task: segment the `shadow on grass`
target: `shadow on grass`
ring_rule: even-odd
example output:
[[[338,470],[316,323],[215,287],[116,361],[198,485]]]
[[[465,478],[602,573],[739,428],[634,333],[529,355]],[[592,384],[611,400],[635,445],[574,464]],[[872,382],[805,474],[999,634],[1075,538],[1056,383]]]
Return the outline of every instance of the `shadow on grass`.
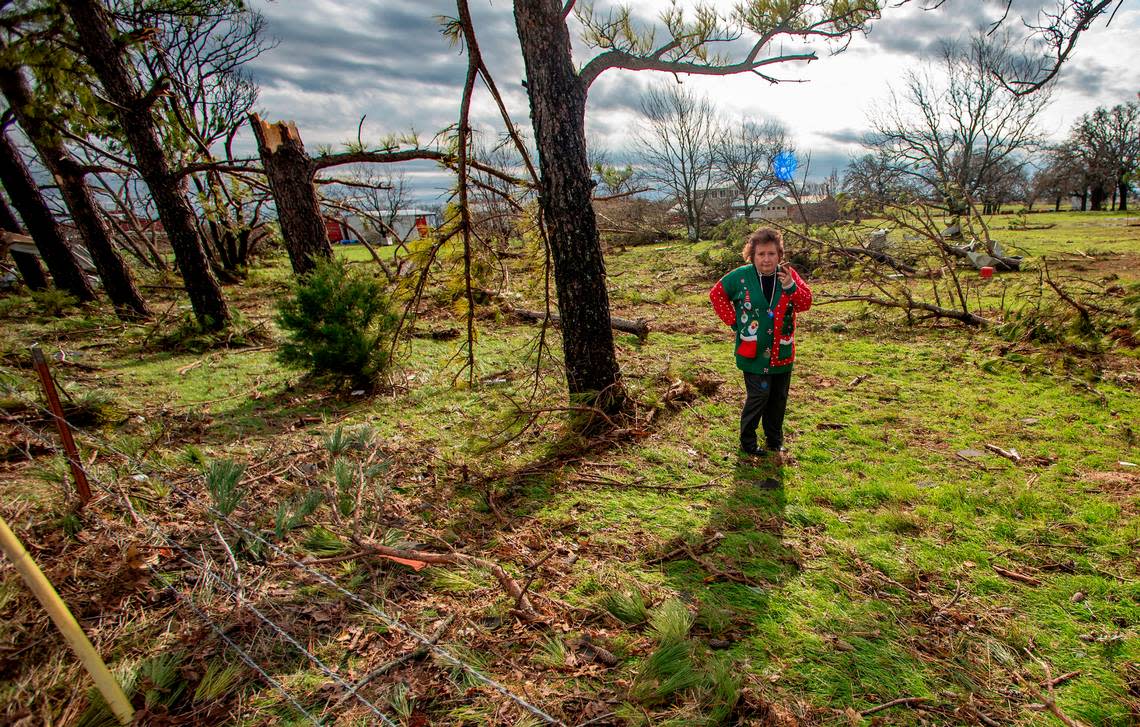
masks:
[[[305,377],[299,381],[285,386],[272,393],[258,397],[236,397],[228,401],[220,401],[199,413],[204,418],[198,442],[206,444],[232,441],[235,436],[262,435],[317,426],[326,421],[338,419],[357,410],[370,410],[376,406],[372,395],[354,395],[348,389],[330,390],[328,384]]]
[[[731,487],[719,494],[703,530],[678,533],[677,542],[684,544],[676,558],[663,561],[661,566],[669,583],[683,593],[696,598],[704,609],[721,610],[730,613],[733,624],[742,627],[756,622],[768,611],[770,592],[799,570],[794,551],[783,543],[786,504],[783,467],[772,460],[741,457],[736,465]]]

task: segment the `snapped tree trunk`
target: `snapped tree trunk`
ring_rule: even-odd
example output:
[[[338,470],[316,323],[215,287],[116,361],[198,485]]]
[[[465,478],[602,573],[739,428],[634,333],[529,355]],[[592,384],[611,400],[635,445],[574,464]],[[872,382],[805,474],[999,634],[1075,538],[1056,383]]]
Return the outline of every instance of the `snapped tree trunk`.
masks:
[[[193,212],[186,198],[182,176],[172,171],[160,145],[151,107],[164,90],[161,84],[144,94],[140,90],[119,46],[112,36],[112,24],[100,0],[64,0],[76,28],[82,52],[100,80],[104,92],[113,105],[140,173],[148,187],[171,246],[198,323],[203,329],[218,330],[230,324],[231,315],[197,233]]]
[[[20,153],[11,142],[5,130],[0,132],[0,180],[7,191],[13,207],[17,210],[49,271],[56,286],[83,302],[95,301],[96,295],[94,291],[31,175]]]
[[[587,161],[584,129],[586,92],[574,69],[569,31],[563,18],[563,4],[557,0],[516,0],[514,5],[517,33],[521,43],[541,175],[540,204],[550,243],[561,323],[566,375],[570,395],[582,395],[609,411],[620,407],[624,398],[611,329],[605,266],[591,198],[592,184]]]
[[[292,121],[270,123],[263,120],[256,114],[250,114],[250,120],[256,136],[259,152],[275,202],[282,234],[294,273],[299,276],[309,272],[318,260],[331,258],[332,252],[313,181],[315,170],[311,159],[306,152],[296,126]]]
[[[28,288],[32,290],[45,290],[48,286],[48,282],[42,266],[37,256],[24,252],[11,250],[10,254]],[[24,233],[7,203],[0,197],[0,228],[8,232],[19,234]]]

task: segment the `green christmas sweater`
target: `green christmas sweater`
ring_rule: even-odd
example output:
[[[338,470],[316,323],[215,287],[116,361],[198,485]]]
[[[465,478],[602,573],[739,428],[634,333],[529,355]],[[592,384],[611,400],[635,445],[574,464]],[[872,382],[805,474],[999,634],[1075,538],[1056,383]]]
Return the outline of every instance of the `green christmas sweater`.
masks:
[[[773,374],[791,371],[795,358],[795,333],[796,313],[809,310],[812,300],[811,290],[794,269],[784,266],[792,274],[793,284],[788,290],[783,289],[778,278],[774,281],[771,301],[765,295],[755,265],[746,264],[725,275],[710,291],[710,299],[717,314],[725,324],[731,326],[736,334],[736,365],[743,371],[756,374]]]

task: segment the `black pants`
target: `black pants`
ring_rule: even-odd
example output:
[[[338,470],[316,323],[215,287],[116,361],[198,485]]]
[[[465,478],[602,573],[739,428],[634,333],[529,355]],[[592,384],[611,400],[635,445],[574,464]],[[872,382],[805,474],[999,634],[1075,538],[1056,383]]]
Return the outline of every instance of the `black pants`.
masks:
[[[766,449],[777,450],[783,445],[783,425],[791,376],[790,372],[766,375],[743,372],[747,397],[741,414],[740,427],[740,444],[743,449],[750,450],[757,446],[757,427],[762,423]]]

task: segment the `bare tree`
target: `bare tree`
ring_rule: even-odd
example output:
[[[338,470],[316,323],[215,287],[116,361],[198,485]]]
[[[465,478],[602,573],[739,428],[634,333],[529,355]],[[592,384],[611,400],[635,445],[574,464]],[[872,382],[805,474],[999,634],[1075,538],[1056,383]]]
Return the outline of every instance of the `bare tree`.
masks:
[[[942,199],[947,211],[956,215],[966,212],[982,186],[1001,166],[1019,162],[1022,154],[1035,148],[1041,140],[1035,122],[1048,100],[1040,94],[1032,97],[1014,95],[1001,82],[996,72],[1009,66],[1009,55],[1004,40],[981,36],[973,38],[965,47],[946,46],[940,64],[944,81],[926,69],[907,72],[902,92],[893,92],[888,109],[871,117],[875,145],[886,150],[899,169],[926,187],[934,197]]]
[[[198,199],[199,225],[206,250],[228,278],[245,264],[260,234],[265,193],[250,186],[240,175],[235,179],[216,164],[220,156],[234,168],[232,141],[258,99],[258,89],[244,67],[276,44],[266,38],[264,16],[240,3],[216,0],[202,3],[195,13],[179,13],[157,4],[120,3],[121,24],[135,28],[152,28],[155,35],[153,42],[137,46],[138,66],[146,85],[164,84],[169,90],[157,103],[166,122],[157,129],[176,169],[189,170],[187,178]]]
[[[1070,145],[1084,163],[1090,183],[1091,206],[1093,210],[1103,209],[1105,202],[1110,195],[1115,199],[1119,194],[1119,209],[1127,211],[1127,201],[1132,177],[1140,164],[1140,106],[1134,101],[1108,109],[1101,107],[1081,118],[1074,126],[1069,138]]]
[[[1028,31],[1023,38],[1024,48],[1009,65],[996,70],[996,76],[1008,90],[1018,95],[1028,95],[1044,89],[1057,75],[1076,49],[1080,36],[1102,19],[1107,27],[1124,0],[1059,0],[1051,7],[1038,9],[1036,13],[1021,14],[1014,25],[1022,27]],[[1012,2],[1007,0],[1004,15],[991,27],[991,32],[1010,27]]]
[[[635,148],[644,165],[644,178],[672,194],[685,220],[688,239],[695,242],[700,239],[708,209],[710,190],[714,183],[714,141],[719,133],[715,109],[709,100],[677,84],[653,87],[643,98],[641,108],[647,124],[635,135]]]
[[[718,137],[713,146],[713,157],[718,179],[729,184],[735,192],[745,218],[750,218],[761,198],[781,183],[774,173],[774,164],[777,156],[782,152],[791,150],[784,127],[776,121],[767,121],[760,123],[746,120],[724,130]]]
[[[891,155],[885,150],[880,149],[875,152],[852,159],[845,171],[842,188],[849,197],[858,212],[867,214],[879,211],[884,203],[901,201],[913,198],[916,194],[914,182],[904,170],[892,160]]]

